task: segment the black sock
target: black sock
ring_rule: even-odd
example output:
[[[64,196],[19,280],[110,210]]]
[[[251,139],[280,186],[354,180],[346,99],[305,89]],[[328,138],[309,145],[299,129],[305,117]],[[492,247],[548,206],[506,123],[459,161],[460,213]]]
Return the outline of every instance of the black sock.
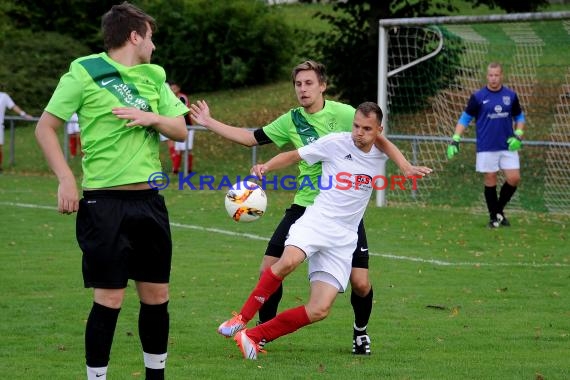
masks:
[[[485,186],[484,193],[485,198],[490,217],[491,221],[496,219],[496,215],[499,211],[498,210],[498,201],[496,189],[496,186],[488,187],[490,186]]]
[[[373,299],[373,289],[371,288],[369,292],[365,297],[361,297],[357,295],[353,290],[351,293],[351,305],[352,305],[355,317],[355,324],[356,328],[363,328],[367,327],[370,317],[372,311]]]
[[[512,197],[516,191],[518,187],[510,185],[508,182],[505,182],[501,188],[498,203],[498,212],[502,214],[505,207]]]
[[[140,302],[140,308],[138,325],[139,329],[139,335],[144,354],[160,355],[164,355],[164,359],[160,363],[161,368],[149,368],[150,366],[145,363],[146,371],[146,380],[164,380],[164,368],[166,357],[168,342],[169,324],[168,301],[158,305],[150,305]]]
[[[157,369],[145,368],[145,380],[164,380],[165,378],[165,370],[163,369]]]
[[[86,363],[88,367],[106,367],[109,363],[111,347],[120,309],[112,309],[94,302],[87,321],[85,332],[85,345]]]
[[[268,321],[272,319],[276,316],[278,308],[279,303],[282,297],[283,291],[283,286],[281,285],[265,302],[259,310],[258,313],[259,321],[263,323]]]

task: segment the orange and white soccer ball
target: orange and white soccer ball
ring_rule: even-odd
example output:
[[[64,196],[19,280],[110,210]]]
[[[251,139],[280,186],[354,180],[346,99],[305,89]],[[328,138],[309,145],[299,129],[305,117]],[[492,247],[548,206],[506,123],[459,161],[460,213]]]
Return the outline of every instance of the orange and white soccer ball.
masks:
[[[267,205],[267,198],[263,189],[256,183],[248,181],[243,181],[235,184],[227,191],[225,198],[225,206],[229,216],[237,222],[251,222],[260,218],[265,212]]]

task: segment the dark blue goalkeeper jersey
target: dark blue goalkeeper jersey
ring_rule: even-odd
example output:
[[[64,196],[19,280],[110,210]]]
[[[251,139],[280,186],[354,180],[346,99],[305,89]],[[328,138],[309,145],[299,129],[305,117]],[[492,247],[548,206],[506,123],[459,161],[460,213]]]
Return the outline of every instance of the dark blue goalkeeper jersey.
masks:
[[[476,120],[477,152],[508,150],[507,138],[514,136],[513,122],[524,122],[525,117],[520,105],[518,97],[516,93],[508,87],[502,86],[500,90],[496,91],[492,91],[485,86],[485,87],[471,95],[467,105],[458,122],[467,127],[474,117]]]

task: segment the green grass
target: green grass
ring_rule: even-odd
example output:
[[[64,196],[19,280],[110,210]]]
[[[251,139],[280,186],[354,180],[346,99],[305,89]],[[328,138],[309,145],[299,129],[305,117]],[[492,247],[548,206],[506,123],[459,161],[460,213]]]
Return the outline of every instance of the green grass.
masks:
[[[167,374],[174,379],[262,378],[300,379],[364,377],[398,379],[536,379],[540,373],[546,379],[567,379],[570,375],[566,354],[570,340],[570,294],[567,287],[570,262],[567,241],[570,218],[527,212],[512,214],[513,227],[487,231],[485,215],[459,208],[411,207],[370,208],[365,219],[372,256],[370,274],[375,290],[375,305],[369,327],[374,342],[372,357],[364,358],[350,356],[352,313],[348,295],[340,295],[329,319],[272,342],[257,362],[243,361],[232,341],[217,336],[215,327],[241,305],[257,278],[257,270],[266,242],[292,196],[291,192],[269,191],[269,211],[260,221],[249,224],[234,223],[224,212],[222,191],[179,191],[173,188],[164,191],[171,217],[174,246],[170,310],[172,321]],[[91,291],[82,288],[80,269],[81,254],[74,237],[74,216],[61,216],[54,210],[57,186],[53,177],[9,174],[0,178],[0,247],[0,309],[4,320],[0,327],[0,371],[13,379],[48,378],[79,379],[84,377],[83,330],[91,302]],[[131,284],[119,321],[112,353],[110,377],[121,379],[143,378],[136,324],[138,302]],[[305,264],[286,280],[283,308],[304,304],[308,295]]]

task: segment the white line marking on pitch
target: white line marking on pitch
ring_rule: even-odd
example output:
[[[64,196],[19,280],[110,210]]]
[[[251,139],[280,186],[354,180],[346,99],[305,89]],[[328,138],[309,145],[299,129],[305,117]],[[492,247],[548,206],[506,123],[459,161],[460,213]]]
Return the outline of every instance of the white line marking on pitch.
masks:
[[[502,263],[466,262],[451,262],[433,259],[426,259],[415,257],[370,252],[370,255],[388,259],[423,263],[441,266],[450,266],[455,267],[468,266],[479,267],[477,266],[496,267],[531,267],[535,268],[544,267],[570,267],[570,264],[558,263],[526,263],[522,262],[516,263]],[[208,227],[171,222],[170,225],[173,227],[190,229],[207,232],[210,232],[232,236],[240,237],[253,240],[267,241],[270,239],[263,236],[247,233],[243,233]],[[53,210],[57,210],[56,207],[22,203],[6,202],[0,202],[1,205],[16,207],[31,208]]]

